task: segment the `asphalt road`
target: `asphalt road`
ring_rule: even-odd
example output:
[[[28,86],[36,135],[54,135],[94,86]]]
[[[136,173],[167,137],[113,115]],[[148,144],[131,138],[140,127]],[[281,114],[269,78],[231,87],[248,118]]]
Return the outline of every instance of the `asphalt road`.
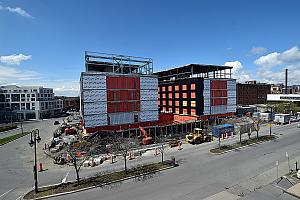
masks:
[[[251,199],[251,195],[255,195],[258,191],[268,188],[268,184],[276,179],[276,169],[275,162],[279,159],[279,173],[282,175],[287,172],[287,164],[285,152],[289,152],[291,162],[300,161],[300,157],[296,157],[300,151],[300,129],[293,125],[280,126],[273,127],[273,132],[279,136],[278,140],[268,142],[225,154],[221,155],[212,155],[208,150],[217,145],[217,141],[196,146],[188,145],[183,146],[183,150],[179,151],[175,149],[166,152],[164,157],[168,158],[174,154],[180,162],[180,166],[171,170],[159,173],[154,177],[144,181],[128,181],[115,185],[103,188],[99,188],[61,197],[56,199],[100,199],[148,199],[204,199],[213,195],[234,196],[240,195],[247,199]],[[4,146],[0,147],[0,154],[1,158],[0,167],[0,199],[16,199],[33,186],[33,177],[32,173],[33,157],[33,151],[28,144],[29,137],[24,137]],[[68,180],[74,179],[73,167],[56,167],[52,168],[49,162],[49,169],[39,174],[39,183],[43,185],[56,183],[61,181],[69,170],[70,172]],[[41,136],[45,141],[50,140],[53,131],[56,127],[52,125],[56,119],[33,123],[32,128],[35,126],[41,130]],[[112,165],[107,163],[98,167],[91,169],[83,169],[80,176],[88,176],[98,171],[105,170],[123,168],[123,162],[119,161]],[[148,155],[141,159],[136,159],[129,162],[129,166],[147,162],[159,161],[161,156]],[[39,144],[39,161],[48,162],[42,151],[43,144]],[[268,134],[268,129],[266,128],[261,130],[260,134]],[[291,199],[290,197],[278,196],[282,199]],[[239,140],[237,137],[230,140]],[[257,195],[263,195],[263,192]]]

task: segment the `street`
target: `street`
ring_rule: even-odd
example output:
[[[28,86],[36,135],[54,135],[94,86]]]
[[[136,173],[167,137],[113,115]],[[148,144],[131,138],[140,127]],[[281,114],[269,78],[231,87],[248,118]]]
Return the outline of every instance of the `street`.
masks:
[[[268,184],[276,179],[276,169],[275,162],[279,160],[279,174],[284,176],[288,171],[288,164],[285,156],[285,152],[289,152],[292,168],[295,161],[300,161],[300,148],[299,144],[300,140],[299,129],[296,124],[281,126],[274,126],[272,130],[279,138],[276,140],[234,151],[221,155],[213,155],[208,150],[218,145],[217,141],[193,146],[186,143],[180,151],[175,148],[165,152],[166,159],[174,155],[179,162],[180,166],[170,170],[161,172],[153,178],[143,181],[137,181],[131,180],[118,184],[103,188],[98,188],[56,198],[58,199],[98,199],[100,195],[102,199],[203,199],[208,198],[214,195],[224,197],[228,196],[240,198],[238,195],[245,199],[258,198],[263,199],[265,193],[260,191],[270,190]],[[33,158],[33,151],[28,144],[29,137],[24,137],[19,139],[1,147],[0,153],[1,157],[0,172],[0,199],[16,199],[33,186],[33,176],[32,172]],[[73,167],[63,166],[65,167],[55,166],[41,152],[44,140],[39,144],[40,152],[38,155],[38,160],[44,162],[47,170],[39,174],[39,186],[43,185],[52,184],[60,182],[66,175],[69,171],[68,181],[73,180],[75,176]],[[115,169],[120,169],[124,166],[121,160],[114,164],[105,163],[95,168],[83,168],[81,172],[81,177],[89,176],[99,171]],[[50,138],[55,126],[53,126],[53,120],[49,120],[38,123],[40,127],[42,139]],[[128,162],[129,167],[138,164],[160,161],[160,155],[156,156],[150,155],[139,159],[135,159]],[[283,196],[279,195],[277,199],[294,199],[284,194]],[[260,135],[269,133],[267,127],[260,130]],[[231,141],[238,141],[239,137],[235,136]],[[229,141],[223,140],[224,143]]]

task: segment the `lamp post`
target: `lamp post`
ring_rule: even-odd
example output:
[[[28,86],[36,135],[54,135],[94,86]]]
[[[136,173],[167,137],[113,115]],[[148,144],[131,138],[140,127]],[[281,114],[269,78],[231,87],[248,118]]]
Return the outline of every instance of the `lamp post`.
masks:
[[[30,147],[33,147],[34,145],[34,162],[33,171],[34,175],[35,189],[36,194],[38,191],[38,187],[37,170],[37,166],[36,145],[37,141],[39,143],[41,140],[39,133],[39,131],[40,130],[36,129],[32,131],[31,132],[31,138],[29,142]]]

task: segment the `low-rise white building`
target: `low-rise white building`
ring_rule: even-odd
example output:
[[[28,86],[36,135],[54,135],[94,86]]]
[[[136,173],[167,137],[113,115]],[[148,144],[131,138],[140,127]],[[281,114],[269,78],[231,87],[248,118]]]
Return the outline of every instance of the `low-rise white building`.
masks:
[[[54,98],[53,88],[44,88],[41,86],[26,86],[9,85],[5,86],[0,86],[0,117],[5,119],[9,116],[14,116],[15,120],[26,119],[39,119],[49,117],[61,112],[63,107],[63,100]]]
[[[283,101],[288,102],[300,102],[300,94],[268,94],[267,97],[267,101],[278,101],[285,102]]]

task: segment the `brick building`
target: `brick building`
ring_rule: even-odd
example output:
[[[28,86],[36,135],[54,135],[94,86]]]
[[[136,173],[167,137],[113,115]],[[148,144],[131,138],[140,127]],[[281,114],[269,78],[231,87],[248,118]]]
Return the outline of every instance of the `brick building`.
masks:
[[[244,84],[240,83],[237,83],[236,89],[237,95],[237,104],[240,105],[246,105],[261,104],[265,104],[267,101],[267,94],[270,93],[271,89],[271,85],[263,83],[258,83],[255,81],[249,81]]]

